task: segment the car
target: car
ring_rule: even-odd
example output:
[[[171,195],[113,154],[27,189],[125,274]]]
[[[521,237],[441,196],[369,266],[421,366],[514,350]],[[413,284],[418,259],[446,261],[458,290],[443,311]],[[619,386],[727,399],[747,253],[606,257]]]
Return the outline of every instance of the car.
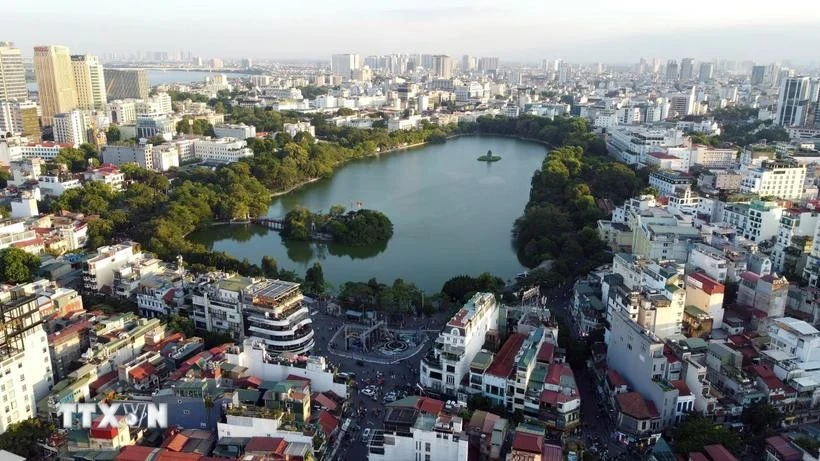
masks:
[[[370,428],[366,428],[363,432],[362,434],[361,441],[364,443],[368,443],[370,439],[371,434],[371,430]]]
[[[375,392],[372,388],[364,388],[363,390],[362,388],[362,393],[368,396],[372,396],[376,393]]]

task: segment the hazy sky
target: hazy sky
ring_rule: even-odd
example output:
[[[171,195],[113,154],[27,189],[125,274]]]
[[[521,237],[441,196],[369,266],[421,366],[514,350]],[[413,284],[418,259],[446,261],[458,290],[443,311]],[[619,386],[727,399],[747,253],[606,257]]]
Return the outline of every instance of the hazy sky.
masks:
[[[356,52],[364,55],[394,52],[418,52],[499,56],[503,59],[528,60],[559,57],[572,61],[634,62],[642,56],[748,59],[762,61],[785,59],[808,62],[820,60],[820,0],[773,2],[757,0],[693,0],[677,2],[654,0],[509,0],[505,1],[417,0],[413,1],[325,0],[282,1],[278,0],[144,0],[130,1],[93,0],[4,0],[0,22],[0,40],[12,40],[29,55],[34,44],[64,44],[77,53],[92,53],[185,50],[204,57],[303,58],[328,59],[333,52]]]

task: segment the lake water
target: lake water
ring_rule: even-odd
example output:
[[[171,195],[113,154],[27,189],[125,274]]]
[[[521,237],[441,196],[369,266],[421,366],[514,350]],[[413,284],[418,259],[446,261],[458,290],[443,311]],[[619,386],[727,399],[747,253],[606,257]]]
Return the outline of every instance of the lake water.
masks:
[[[390,283],[397,278],[412,282],[428,293],[438,292],[445,280],[460,274],[476,275],[487,271],[508,280],[524,270],[518,261],[511,244],[511,229],[514,220],[521,215],[528,198],[532,173],[541,166],[547,152],[543,145],[509,138],[485,136],[453,138],[444,144],[430,145],[352,162],[337,170],[333,177],[310,184],[289,194],[275,198],[269,209],[269,216],[281,217],[298,204],[316,212],[327,212],[332,205],[339,204],[351,209],[361,202],[364,207],[384,212],[394,224],[394,235],[387,244],[368,247],[348,247],[331,243],[284,242],[278,233],[257,225],[230,225],[214,226],[191,234],[190,238],[213,250],[225,251],[234,256],[258,263],[264,254],[274,257],[280,266],[301,274],[317,260],[322,264],[326,281],[336,285],[348,281],[365,281],[373,277],[384,283]],[[488,163],[476,161],[489,149],[503,157],[500,162]]]
[[[206,77],[221,73],[217,70],[213,72],[199,71],[182,71],[176,70],[172,71],[152,70],[147,70],[148,75],[149,85],[153,86],[161,84],[167,84],[178,83],[182,84],[199,83],[204,82]],[[236,78],[248,77],[249,74],[226,72],[224,73],[229,79]]]

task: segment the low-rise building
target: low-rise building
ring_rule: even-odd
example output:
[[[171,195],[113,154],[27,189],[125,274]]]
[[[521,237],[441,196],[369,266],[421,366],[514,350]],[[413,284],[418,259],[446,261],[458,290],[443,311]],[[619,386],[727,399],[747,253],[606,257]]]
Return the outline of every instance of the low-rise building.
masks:
[[[223,125],[218,125],[214,127],[214,132],[216,137],[221,138],[229,137],[230,138],[242,139],[255,138],[256,136],[256,127],[252,125],[238,124],[227,124]]]
[[[228,138],[221,138],[219,139],[209,139],[195,140],[193,144],[195,157],[204,162],[223,164],[236,162],[244,158],[253,157],[253,151],[247,147],[247,143],[244,139]]]
[[[118,169],[116,165],[108,163],[104,163],[98,168],[89,170],[83,173],[85,180],[98,182],[109,185],[113,190],[118,191],[122,190],[125,178],[125,174]]]

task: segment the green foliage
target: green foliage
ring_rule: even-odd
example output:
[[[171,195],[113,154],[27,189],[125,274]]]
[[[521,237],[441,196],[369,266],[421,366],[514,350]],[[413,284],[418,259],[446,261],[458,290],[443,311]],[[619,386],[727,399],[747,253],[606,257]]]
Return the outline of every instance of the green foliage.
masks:
[[[347,108],[341,108],[337,111],[336,115],[339,116],[348,116],[353,115],[356,113],[353,109]]]
[[[411,312],[418,311],[421,306],[423,293],[414,284],[405,282],[401,279],[396,279],[392,286],[380,283],[376,279],[372,279],[367,282],[347,282],[342,285],[338,298],[343,306],[347,308],[358,309],[364,308],[390,312]]]
[[[121,140],[121,133],[119,129],[116,125],[110,125],[106,132],[106,136],[107,142],[111,143],[116,142]]]
[[[96,152],[90,155],[87,153],[87,149],[62,148],[56,158],[55,156],[54,162],[60,164],[65,165],[70,171],[75,173],[84,171],[89,167],[88,157],[98,159]]]
[[[504,286],[504,281],[500,278],[485,272],[476,277],[472,277],[468,275],[460,275],[452,278],[446,281],[443,286],[441,292],[448,297],[450,301],[458,303],[465,303],[477,292],[489,292],[498,295]]]
[[[284,227],[282,234],[285,238],[293,240],[312,240],[314,233],[327,233],[337,242],[353,246],[364,246],[389,240],[393,233],[393,226],[389,219],[382,213],[372,210],[361,210],[351,211],[345,214],[339,214],[340,208],[331,209],[331,213],[324,215],[315,214],[302,207],[295,207],[285,217]]]
[[[803,449],[807,452],[812,456],[816,458],[820,453],[820,441],[814,439],[807,436],[799,436],[793,439],[794,443]]]
[[[308,99],[314,99],[318,96],[328,94],[328,88],[324,87],[306,86],[299,88],[302,94],[303,98]]]
[[[179,133],[193,135],[215,136],[213,125],[204,119],[196,119],[192,120],[187,117],[185,117],[176,124],[176,131]]]
[[[173,102],[184,101],[189,99],[194,102],[209,103],[209,98],[204,95],[196,93],[185,92],[171,91],[167,91],[168,94],[171,98]]]
[[[313,266],[307,269],[303,286],[302,284],[302,289],[305,293],[317,295],[322,295],[325,290],[325,282],[322,268],[319,262],[315,262]]]
[[[175,332],[182,333],[187,339],[196,335],[194,323],[192,319],[187,317],[176,315],[170,315],[166,320],[169,329]]]
[[[55,425],[39,419],[34,418],[11,424],[5,432],[0,435],[0,449],[14,453],[27,459],[37,459],[40,454],[40,449],[37,443],[45,442],[48,437],[57,430]]]
[[[8,171],[4,170],[0,170],[0,189],[6,188],[9,180],[11,179],[11,173]]]
[[[765,438],[776,434],[783,419],[783,415],[774,407],[764,401],[759,401],[744,408],[741,419],[751,436],[750,442],[760,448],[762,448],[765,442]]]
[[[0,250],[0,282],[15,284],[23,283],[32,281],[40,267],[41,261],[39,257],[22,250],[15,247],[11,247]]]
[[[737,434],[714,422],[707,418],[696,415],[691,415],[675,429],[674,438],[674,448],[677,453],[686,454],[695,451],[700,451],[705,445],[716,444],[721,444],[733,453],[738,454],[743,447],[743,443]]]

